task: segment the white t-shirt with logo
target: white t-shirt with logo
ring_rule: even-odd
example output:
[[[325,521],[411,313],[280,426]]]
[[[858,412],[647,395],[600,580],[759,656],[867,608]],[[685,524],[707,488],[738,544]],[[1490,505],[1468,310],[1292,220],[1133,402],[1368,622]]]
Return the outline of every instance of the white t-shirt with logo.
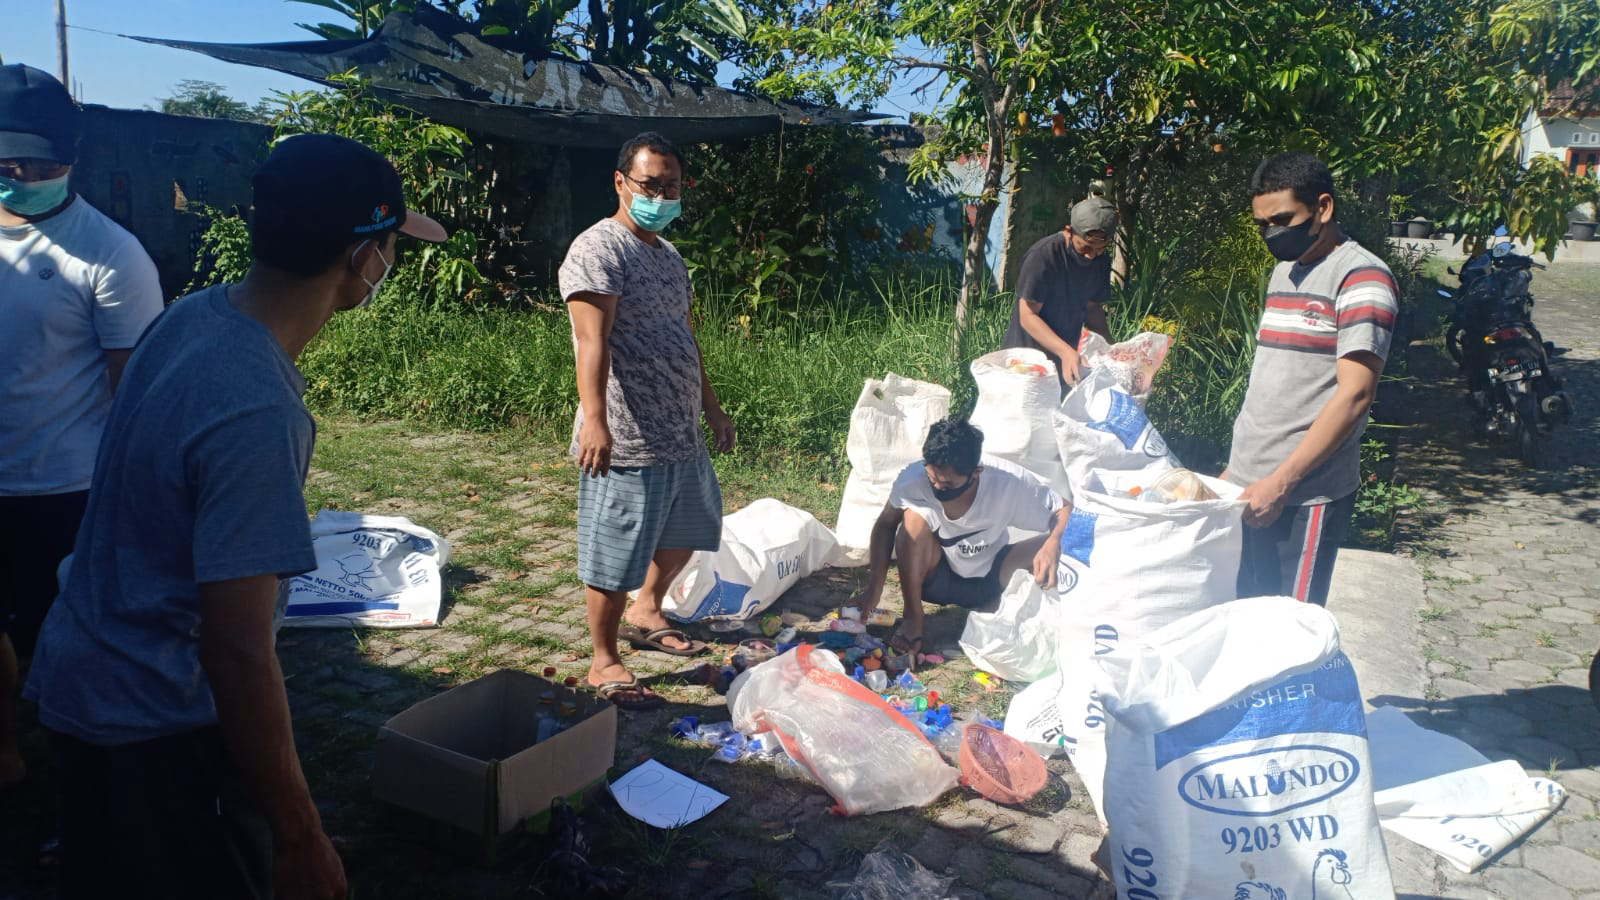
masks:
[[[908,465],[897,477],[888,502],[898,509],[916,511],[930,525],[944,550],[949,567],[958,576],[972,578],[987,575],[1007,545],[1008,528],[1044,533],[1050,529],[1052,514],[1065,504],[1061,496],[1031,473],[1005,460],[984,456],[979,460],[982,467],[972,507],[958,519],[947,518],[943,504],[935,497],[922,460]]]
[[[16,226],[0,226],[0,496],[55,494],[88,489],[111,400],[105,351],[129,349],[164,307],[156,268],[136,238],[78,196],[64,210],[42,221]]]

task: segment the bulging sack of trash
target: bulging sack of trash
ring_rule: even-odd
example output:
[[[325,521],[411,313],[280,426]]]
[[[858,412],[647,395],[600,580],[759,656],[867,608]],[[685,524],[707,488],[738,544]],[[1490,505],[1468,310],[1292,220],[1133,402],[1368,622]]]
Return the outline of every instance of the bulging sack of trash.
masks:
[[[1146,414],[1142,402],[1117,382],[1116,376],[1106,368],[1092,368],[1065,398],[1052,418],[1058,452],[1074,495],[1086,484],[1090,471],[1102,470],[1130,473],[1143,480],[1152,481],[1166,471],[1181,465]]]
[[[1110,373],[1121,387],[1142,402],[1150,393],[1154,377],[1163,363],[1172,342],[1172,336],[1155,332],[1143,332],[1127,341],[1111,344],[1097,334],[1085,330],[1079,349],[1084,366],[1101,369]]]
[[[911,721],[888,705],[882,697],[848,677],[835,654],[805,643],[749,671],[730,704],[734,726],[744,733],[775,732],[786,753],[813,775],[836,801],[838,813],[853,815],[926,805],[956,785],[959,775]]]
[[[666,615],[680,621],[748,618],[767,608],[795,583],[827,564],[838,546],[833,533],[809,513],[771,498],[763,498],[724,518],[719,549],[715,553],[697,552],[669,588],[661,606]]]
[[[291,578],[284,626],[402,628],[435,626],[442,600],[441,568],[449,563],[451,548],[446,540],[404,517],[379,516],[325,509],[318,512],[310,525],[317,569]]]
[[[1025,683],[1038,681],[1056,671],[1059,664],[1057,642],[1059,603],[1054,591],[1041,588],[1028,570],[1018,570],[1003,592],[997,609],[991,613],[969,612],[959,643],[968,658],[977,669],[995,674],[1006,680]]]
[[[1056,366],[1043,352],[1031,349],[1004,349],[976,358],[969,367],[977,388],[977,400],[968,420],[983,433],[983,452],[1023,467],[1059,489],[1065,477],[1052,427],[1052,417],[1061,400],[1061,383]]]
[[[907,465],[921,458],[923,443],[933,423],[949,415],[951,396],[949,390],[939,385],[902,377],[891,372],[883,380],[867,379],[852,414],[846,450],[852,468],[844,490],[835,530],[839,545],[831,564],[845,566],[865,565],[873,526],[886,504],[895,479]]]
[[[1283,596],[1239,600],[1193,614],[1097,659],[1101,696],[1109,722],[1105,798],[1111,862],[1120,897],[1393,898],[1393,888],[1375,804],[1362,697],[1351,665],[1339,649],[1338,624],[1325,609]]]
[[[1104,816],[1102,784],[1106,761],[1104,709],[1096,693],[1093,660],[1192,614],[1235,599],[1243,536],[1241,488],[1207,476],[1192,476],[1218,499],[1157,503],[1111,493],[1104,485],[1109,477],[1128,473],[1091,472],[1061,539],[1057,578],[1062,613],[1057,617],[1062,745],[1083,779],[1091,799]]]

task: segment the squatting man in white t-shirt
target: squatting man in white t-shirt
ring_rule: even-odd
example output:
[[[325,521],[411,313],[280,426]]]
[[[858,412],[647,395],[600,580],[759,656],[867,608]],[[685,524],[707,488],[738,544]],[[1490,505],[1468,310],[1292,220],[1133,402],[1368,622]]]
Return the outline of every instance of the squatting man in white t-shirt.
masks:
[[[923,600],[971,609],[993,608],[1014,572],[1028,566],[1041,587],[1055,586],[1059,542],[1071,513],[1071,504],[1032,474],[1006,461],[982,455],[983,434],[965,419],[952,417],[934,423],[923,446],[923,459],[908,466],[897,478],[887,504],[874,525],[870,542],[870,579],[867,588],[846,604],[861,609],[863,622],[880,602],[892,553],[897,561],[905,614],[889,643],[896,653],[920,653],[923,630]],[[1008,529],[1048,533],[1009,545]]]

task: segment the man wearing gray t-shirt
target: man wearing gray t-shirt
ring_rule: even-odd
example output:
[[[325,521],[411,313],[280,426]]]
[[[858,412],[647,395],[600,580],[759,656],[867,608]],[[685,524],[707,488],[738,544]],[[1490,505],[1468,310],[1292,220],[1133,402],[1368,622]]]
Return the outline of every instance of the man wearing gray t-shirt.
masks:
[[[1337,223],[1334,183],[1328,167],[1309,153],[1286,153],[1265,160],[1252,176],[1253,216],[1271,253],[1280,261],[1270,278],[1247,395],[1236,421],[1226,478],[1245,487],[1244,543],[1239,580],[1239,596],[1285,595],[1324,605],[1339,543],[1348,528],[1359,480],[1360,444],[1390,343],[1397,307],[1395,283],[1385,263],[1344,234]]]
[[[659,706],[663,698],[644,687],[622,662],[617,646],[619,636],[638,646],[680,656],[696,655],[705,647],[665,621],[661,605],[667,589],[696,550],[715,551],[720,544],[722,499],[700,429],[702,412],[720,453],[732,451],[736,433],[706,376],[689,318],[692,293],[686,264],[661,233],[678,214],[683,180],[681,157],[668,139],[649,131],[630,140],[621,150],[612,179],[619,208],[575,238],[559,271],[559,285],[571,315],[579,402],[571,448],[581,470],[578,503],[578,573],[584,584],[593,651],[588,684],[625,710]],[[627,593],[639,591],[636,603],[627,607]]]
[[[61,593],[44,622],[26,691],[53,740],[60,768],[61,895],[64,899],[127,896],[175,898],[345,898],[345,876],[310,795],[296,751],[274,639],[287,597],[285,578],[316,568],[302,489],[313,451],[315,423],[301,400],[306,384],[293,362],[333,314],[370,301],[396,258],[396,231],[434,242],[446,238],[438,223],[405,209],[399,177],[389,161],[353,141],[328,135],[299,135],[280,142],[253,178],[252,265],[241,282],[206,289],[174,302],[147,331],[129,361],[104,429],[83,522]]]

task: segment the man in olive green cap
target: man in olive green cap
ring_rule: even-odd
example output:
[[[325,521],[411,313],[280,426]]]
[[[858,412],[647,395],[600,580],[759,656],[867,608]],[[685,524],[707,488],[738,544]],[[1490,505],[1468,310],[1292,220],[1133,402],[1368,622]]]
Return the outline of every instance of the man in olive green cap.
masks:
[[[1017,302],[1002,347],[1040,349],[1054,362],[1065,385],[1072,386],[1080,376],[1078,346],[1081,332],[1085,327],[1110,341],[1105,306],[1110,294],[1111,267],[1108,246],[1116,231],[1117,218],[1114,205],[1096,194],[1072,206],[1069,223],[1060,233],[1053,233],[1033,244],[1023,259],[1016,289]]]

